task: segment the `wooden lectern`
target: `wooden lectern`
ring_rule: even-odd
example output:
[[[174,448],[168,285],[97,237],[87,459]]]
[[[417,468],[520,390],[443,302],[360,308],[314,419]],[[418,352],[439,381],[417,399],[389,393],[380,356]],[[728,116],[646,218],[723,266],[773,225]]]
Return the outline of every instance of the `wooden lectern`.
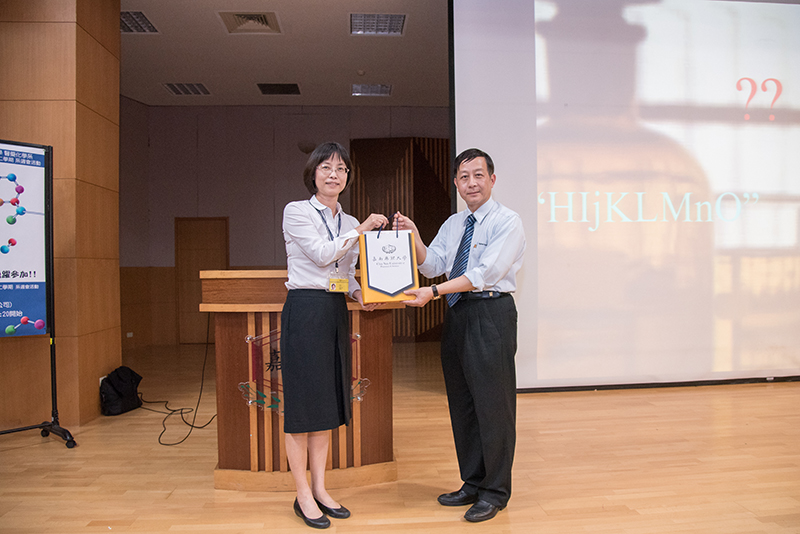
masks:
[[[280,313],[287,294],[287,270],[263,271],[200,271],[202,294],[200,312],[215,312],[216,385],[218,441],[218,463],[215,473],[215,488],[251,491],[294,491],[294,483],[289,472],[284,442],[283,419],[280,414],[282,398],[279,365],[274,357],[279,349]],[[332,431],[325,485],[330,488],[366,485],[397,480],[397,473],[393,453],[392,380],[392,309],[403,305],[394,303],[372,312],[362,312],[357,302],[349,301],[354,381],[365,378],[370,382],[361,401],[353,400],[351,424]],[[248,401],[242,392],[264,392],[263,405]],[[263,335],[260,347],[251,339]],[[278,412],[264,406],[277,403]],[[275,391],[278,402],[273,402],[270,390]]]

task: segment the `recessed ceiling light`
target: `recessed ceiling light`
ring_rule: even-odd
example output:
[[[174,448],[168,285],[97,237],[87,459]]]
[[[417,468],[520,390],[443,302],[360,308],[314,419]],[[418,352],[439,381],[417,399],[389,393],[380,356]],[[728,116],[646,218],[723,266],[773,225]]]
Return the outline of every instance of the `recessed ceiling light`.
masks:
[[[390,96],[392,87],[391,85],[379,84],[352,84],[352,96]]]
[[[406,15],[402,14],[350,14],[350,33],[353,35],[402,35],[405,21]]]
[[[139,11],[122,11],[120,14],[120,29],[122,33],[159,33],[155,27],[143,13]]]
[[[201,83],[164,83],[163,85],[168,92],[175,96],[203,96],[210,95],[209,90]]]

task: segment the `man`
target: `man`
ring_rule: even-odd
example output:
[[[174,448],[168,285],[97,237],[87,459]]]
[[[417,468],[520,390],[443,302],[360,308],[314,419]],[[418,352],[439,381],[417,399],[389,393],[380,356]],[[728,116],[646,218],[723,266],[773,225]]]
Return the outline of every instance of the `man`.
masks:
[[[442,284],[405,291],[415,299],[404,303],[413,306],[421,306],[444,294],[450,307],[445,317],[441,343],[441,356],[456,450],[463,485],[459,490],[439,496],[438,501],[445,506],[472,505],[464,516],[467,521],[476,522],[490,519],[506,506],[511,492],[511,474],[515,444],[516,387],[515,362],[517,327],[517,311],[511,294],[516,288],[516,273],[522,267],[525,238],[520,216],[492,199],[491,194],[496,178],[491,157],[480,149],[469,149],[459,154],[454,163],[454,181],[460,196],[467,203],[467,209],[448,218],[428,248],[417,238],[415,244],[420,273],[431,279],[446,272],[448,280]],[[395,228],[412,230],[419,237],[416,226],[410,219],[398,213],[395,218]]]

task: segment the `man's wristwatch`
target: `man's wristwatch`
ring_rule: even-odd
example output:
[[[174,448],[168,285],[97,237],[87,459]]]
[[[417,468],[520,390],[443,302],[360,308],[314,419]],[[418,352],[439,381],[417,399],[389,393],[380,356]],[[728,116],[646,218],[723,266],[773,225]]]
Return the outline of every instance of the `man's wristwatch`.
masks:
[[[430,286],[433,294],[433,300],[436,300],[440,298],[441,297],[435,284],[434,284]]]

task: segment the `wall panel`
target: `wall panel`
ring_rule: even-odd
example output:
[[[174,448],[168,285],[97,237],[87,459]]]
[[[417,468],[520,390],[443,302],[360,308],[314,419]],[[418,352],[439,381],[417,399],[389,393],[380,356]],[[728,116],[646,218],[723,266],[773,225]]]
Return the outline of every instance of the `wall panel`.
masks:
[[[56,336],[75,336],[78,328],[78,297],[77,274],[77,259],[73,257],[66,257],[62,258],[56,257],[54,261],[55,312],[56,316]]]
[[[77,284],[77,312],[78,316],[77,335],[81,336],[120,326],[120,293],[118,260],[112,259],[78,258],[76,262],[77,270],[76,276]]]
[[[119,245],[118,208],[119,196],[117,192],[103,188],[81,181],[76,181],[75,216],[76,223],[75,227],[76,253],[78,258],[112,259],[118,262],[119,252]]]
[[[74,258],[76,251],[76,189],[77,181],[69,178],[59,178],[53,180],[54,213],[54,258]]]
[[[27,0],[3,0],[0,4],[0,22],[76,22],[76,4],[75,0],[39,0],[35,1]]]
[[[82,28],[112,54],[115,58],[120,59],[120,41],[121,35],[119,30],[120,10],[120,0],[102,0],[89,2],[78,2],[76,9],[76,18],[78,26]]]
[[[100,412],[99,393],[99,380],[119,365],[120,343],[120,327],[116,326],[112,328],[91,333],[77,338],[78,343],[79,373],[78,393],[80,418],[79,424],[86,424],[98,416]]]
[[[76,38],[77,51],[76,90],[76,100],[104,117],[115,124],[119,124],[119,100],[120,66],[119,58],[115,56],[82,28],[78,28]]]
[[[54,178],[75,178],[76,174],[76,103],[70,100],[50,101],[7,101],[0,97],[0,138],[44,145],[54,146],[53,165]]]
[[[153,345],[172,345],[177,343],[177,322],[176,277],[175,268],[131,267],[120,267],[120,277],[121,299],[120,303],[122,320],[121,336],[123,349]],[[126,337],[128,332],[134,335],[130,338]]]
[[[48,387],[42,387],[49,383],[36,378],[50,376],[49,344],[47,339],[35,338],[3,338],[0,347],[0,384],[2,384],[2,401],[0,405],[0,430],[41,423],[50,419],[50,391]],[[23,379],[30,375],[32,379]]]
[[[148,251],[150,240],[147,229],[149,225],[148,200],[148,157],[149,137],[148,133],[149,107],[121,96],[120,101],[122,127],[119,132],[119,163],[120,175],[125,178],[119,180],[120,204],[120,263],[127,267],[146,267],[149,263]]]
[[[80,371],[78,337],[63,335],[57,333],[56,349],[57,357],[57,371],[58,409],[62,425],[72,431],[72,426],[79,424],[80,410],[79,387]],[[44,376],[49,379],[49,372]],[[45,390],[50,391],[48,386]],[[49,410],[49,402],[47,405]]]
[[[121,330],[122,350],[152,345],[151,305],[150,296],[149,267],[129,267],[120,269],[120,303],[122,323]],[[132,337],[127,337],[128,333],[132,333]]]
[[[104,117],[79,102],[76,107],[76,144],[77,176],[81,181],[93,184],[115,192],[119,192],[119,125]]]
[[[176,273],[174,267],[148,267],[150,290],[152,341],[153,345],[167,345],[178,344],[177,302]]]
[[[0,23],[0,72],[3,72],[3,82],[0,86],[0,100],[75,100],[76,57],[75,52],[76,26],[72,24],[8,23]]]

